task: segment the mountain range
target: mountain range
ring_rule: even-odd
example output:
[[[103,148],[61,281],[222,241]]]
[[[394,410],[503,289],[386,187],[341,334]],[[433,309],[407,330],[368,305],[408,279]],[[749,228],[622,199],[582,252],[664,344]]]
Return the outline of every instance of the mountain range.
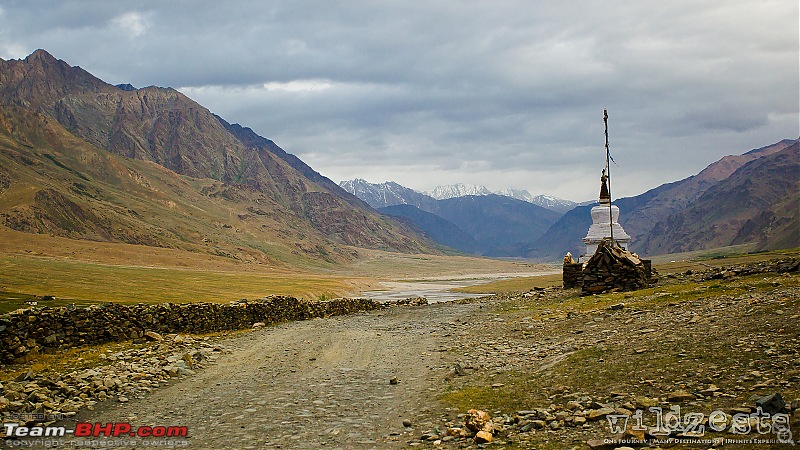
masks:
[[[339,185],[348,192],[360,198],[374,208],[380,208],[390,206],[407,204],[426,209],[423,205],[432,205],[434,200],[442,200],[470,196],[485,196],[496,195],[508,197],[520,200],[562,213],[566,212],[575,207],[578,203],[544,194],[534,196],[524,189],[508,188],[500,191],[494,192],[483,186],[460,183],[449,185],[438,186],[429,192],[419,192],[391,181],[380,183],[371,183],[361,179],[340,181]]]
[[[79,67],[73,67],[40,49],[23,60],[0,60],[0,187],[0,224],[16,230],[85,239],[135,243],[276,260],[301,259],[309,263],[353,258],[356,247],[405,252],[436,252],[434,244],[405,225],[379,213],[267,139],[238,124],[230,124],[173,88],[114,86],[104,82]]]
[[[753,242],[756,249],[770,249],[800,246],[800,226],[798,222],[800,200],[798,140],[783,140],[778,143],[737,155],[725,156],[695,175],[679,181],[662,185],[637,196],[614,200],[621,211],[620,222],[631,236],[631,249],[645,255],[672,253]],[[542,227],[555,217],[535,210],[514,217],[514,211],[525,211],[526,206],[507,204],[512,197],[532,202],[528,191],[507,190],[502,197],[481,186],[462,184],[438,187],[426,195],[392,182],[372,184],[360,179],[340,183],[344,188],[384,213],[396,217],[404,217],[438,242],[465,252],[494,256],[522,257],[543,260],[558,260],[568,251],[578,256],[585,250],[581,241],[591,224],[590,209],[598,203],[580,205],[541,195],[536,202],[558,214],[557,219],[545,231]],[[438,216],[437,220],[413,210],[410,206]]]
[[[499,195],[479,186],[456,185],[433,190],[439,199],[390,182],[377,185],[358,180],[337,184],[248,127],[226,121],[173,88],[110,85],[84,70],[38,50],[23,60],[0,61],[0,225],[17,231],[95,241],[106,241],[175,248],[268,264],[317,266],[355,260],[360,248],[412,253],[442,253],[442,245],[467,253],[558,260],[567,250],[580,255],[581,239],[590,225],[589,206],[578,206],[546,195],[534,196],[524,190],[505,190]],[[632,237],[631,248],[644,256],[752,242],[758,250],[800,246],[798,140],[785,140],[769,146],[719,160],[696,175],[657,187],[638,196],[614,200],[622,212],[620,221]]]
[[[437,199],[393,182],[374,184],[361,179],[340,182],[341,187],[365,201],[382,213],[395,218],[402,218],[439,243],[463,252],[491,256],[507,256],[509,250],[538,239],[563,213],[533,203],[508,196],[493,194],[485,188],[462,184],[445,187],[436,190],[442,198]]]
[[[621,212],[619,221],[632,237],[630,249],[644,255],[653,255],[712,248],[752,242],[757,250],[795,247],[800,245],[800,222],[797,215],[800,210],[800,153],[797,140],[783,140],[774,144],[737,155],[726,156],[708,166],[696,175],[657,187],[637,196],[613,200]],[[581,241],[591,223],[590,212],[593,205],[578,206],[564,215],[539,239],[527,249],[520,249],[519,256],[555,260],[569,251],[576,255],[582,254],[584,249]]]

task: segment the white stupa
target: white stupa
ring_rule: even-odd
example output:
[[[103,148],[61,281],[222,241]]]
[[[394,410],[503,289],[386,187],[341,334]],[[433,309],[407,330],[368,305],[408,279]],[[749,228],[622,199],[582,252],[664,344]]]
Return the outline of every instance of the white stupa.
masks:
[[[613,230],[613,239],[617,245],[627,250],[631,237],[626,233],[618,222],[620,212],[617,206],[611,205],[611,201],[609,191],[607,184],[607,178],[604,168],[601,178],[601,185],[599,201],[599,205],[592,208],[591,212],[592,222],[587,234],[582,240],[586,246],[586,253],[579,258],[579,262],[584,263],[588,261],[594,254],[597,249],[599,243],[605,238],[612,237],[612,228]]]

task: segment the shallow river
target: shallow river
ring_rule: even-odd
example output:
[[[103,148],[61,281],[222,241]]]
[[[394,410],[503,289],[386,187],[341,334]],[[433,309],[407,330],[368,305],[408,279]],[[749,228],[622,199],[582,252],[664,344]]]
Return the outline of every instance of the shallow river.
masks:
[[[545,272],[518,273],[484,274],[447,277],[434,277],[426,279],[407,281],[389,281],[381,282],[385,289],[362,292],[361,296],[379,301],[386,301],[401,300],[409,298],[424,297],[431,303],[454,300],[465,298],[473,298],[491,294],[470,294],[450,291],[455,288],[464,287],[517,277],[525,277],[546,275],[556,272]]]

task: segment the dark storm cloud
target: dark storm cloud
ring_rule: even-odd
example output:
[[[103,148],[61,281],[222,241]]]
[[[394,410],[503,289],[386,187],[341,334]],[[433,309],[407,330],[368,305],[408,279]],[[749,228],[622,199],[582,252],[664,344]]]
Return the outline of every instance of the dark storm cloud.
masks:
[[[440,1],[421,4],[396,1],[329,2],[313,1],[240,1],[112,2],[98,1],[6,2],[0,6],[0,58],[20,58],[40,47],[113,83],[174,86],[230,121],[250,126],[334,179],[361,177],[375,182],[394,180],[421,190],[452,181],[485,184],[492,188],[517,187],[579,200],[593,197],[604,158],[602,109],[609,107],[612,150],[619,165],[616,192],[632,196],[661,183],[689,176],[725,154],[738,153],[798,135],[798,5],[795,0],[654,2],[635,0],[560,2],[500,1]]]

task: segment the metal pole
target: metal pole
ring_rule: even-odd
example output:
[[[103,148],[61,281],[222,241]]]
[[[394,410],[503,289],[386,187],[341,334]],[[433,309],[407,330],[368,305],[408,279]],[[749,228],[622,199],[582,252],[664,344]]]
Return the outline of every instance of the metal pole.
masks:
[[[609,200],[609,215],[610,233],[610,237],[613,243],[615,243],[613,233],[613,224],[612,205],[610,163],[610,152],[608,134],[608,116],[607,109],[604,109],[604,114],[605,138],[607,178],[608,182]]]

